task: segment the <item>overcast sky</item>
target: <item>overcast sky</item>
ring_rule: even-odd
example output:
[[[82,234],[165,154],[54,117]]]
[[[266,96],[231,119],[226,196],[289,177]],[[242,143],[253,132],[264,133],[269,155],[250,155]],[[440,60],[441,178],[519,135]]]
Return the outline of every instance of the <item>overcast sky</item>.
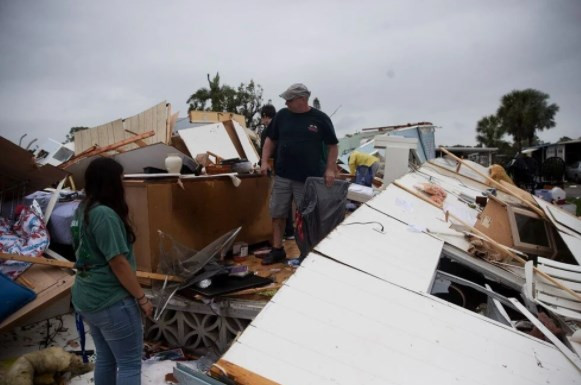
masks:
[[[581,137],[581,0],[397,1],[185,1],[50,1],[0,1],[0,134],[15,142],[26,132],[25,145],[33,138],[64,140],[71,126],[94,126],[119,118],[130,117],[165,99],[184,117],[187,112],[186,100],[198,88],[207,86],[206,74],[219,72],[224,83],[234,86],[252,79],[264,87],[264,100],[272,99],[276,108],[285,106],[278,96],[290,83],[304,82],[321,101],[322,109],[329,114],[339,108],[332,118],[339,137],[367,127],[429,121],[442,128],[436,132],[436,143],[474,145],[476,122],[482,117],[496,112],[501,96],[515,89],[535,88],[551,95],[550,101],[559,105],[555,128],[539,134],[544,141],[554,141],[563,136]]]

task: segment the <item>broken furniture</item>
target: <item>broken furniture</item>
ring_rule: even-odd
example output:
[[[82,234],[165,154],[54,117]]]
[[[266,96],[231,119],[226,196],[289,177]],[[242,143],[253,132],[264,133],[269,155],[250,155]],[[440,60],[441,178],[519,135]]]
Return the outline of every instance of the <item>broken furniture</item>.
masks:
[[[239,175],[241,182],[238,187],[234,186],[229,176],[219,176],[185,177],[179,178],[125,180],[124,185],[127,199],[137,240],[134,246],[138,269],[145,271],[156,271],[159,261],[160,252],[158,230],[171,235],[179,242],[191,248],[199,250],[232,228],[243,227],[237,239],[252,244],[269,240],[271,236],[271,221],[268,206],[271,183],[269,177],[258,175]]]

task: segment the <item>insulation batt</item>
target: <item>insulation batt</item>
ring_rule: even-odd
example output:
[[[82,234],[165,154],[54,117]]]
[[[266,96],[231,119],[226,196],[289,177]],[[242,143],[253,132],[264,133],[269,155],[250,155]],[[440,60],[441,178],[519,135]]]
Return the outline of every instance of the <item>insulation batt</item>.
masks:
[[[5,379],[0,381],[4,385],[27,385],[56,384],[55,375],[59,373],[71,372],[72,375],[81,374],[92,370],[92,364],[84,364],[79,356],[65,351],[62,347],[52,347],[46,349],[34,352],[28,353],[18,358],[11,367],[7,374]]]
[[[447,195],[446,191],[441,187],[431,183],[423,183],[414,186],[415,188],[420,190],[430,195],[430,199],[437,204],[442,205]]]

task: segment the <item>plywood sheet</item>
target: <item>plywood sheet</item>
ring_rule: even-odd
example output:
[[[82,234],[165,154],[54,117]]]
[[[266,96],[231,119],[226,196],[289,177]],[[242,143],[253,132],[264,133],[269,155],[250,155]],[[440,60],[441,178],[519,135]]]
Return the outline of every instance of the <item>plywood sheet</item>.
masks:
[[[238,122],[232,121],[236,134],[237,134],[243,149],[246,155],[247,160],[249,160],[252,164],[256,164],[259,162],[260,158],[258,154],[254,145],[247,134],[245,128],[241,126]]]
[[[443,245],[442,241],[421,232],[414,231],[399,221],[366,206],[362,206],[351,215],[315,247],[316,251],[354,268],[390,282],[407,287],[413,290],[428,291],[431,285],[440,256]],[[383,233],[376,231],[383,228]]]
[[[164,101],[138,114],[128,118],[115,120],[104,124],[81,131],[75,133],[75,153],[78,154],[96,144],[103,147],[116,143],[124,139],[127,139],[135,134],[139,134],[153,130],[155,135],[144,140],[146,144],[163,143],[167,142],[168,118],[169,105]],[[125,150],[138,147],[134,142],[123,147]],[[131,135],[127,130],[135,133]]]
[[[198,154],[204,153],[210,151],[225,159],[234,158],[239,158],[240,156],[222,123],[215,123],[213,124],[180,130],[178,132],[186,145],[193,158]]]
[[[508,217],[507,208],[494,200],[490,199],[482,213],[480,214],[480,218],[474,227],[500,244],[510,247],[514,247],[514,239],[513,241],[511,226]]]
[[[394,285],[321,256],[306,259],[298,270],[224,355],[224,359],[280,384],[506,384],[524,385],[554,383],[580,384],[581,378],[576,368],[553,346],[512,329],[497,322],[428,295]]]

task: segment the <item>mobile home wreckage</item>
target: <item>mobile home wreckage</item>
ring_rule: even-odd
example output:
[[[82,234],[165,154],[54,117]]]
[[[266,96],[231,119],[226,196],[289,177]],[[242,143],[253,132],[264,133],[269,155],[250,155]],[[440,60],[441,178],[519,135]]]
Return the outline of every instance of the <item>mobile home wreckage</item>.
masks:
[[[180,122],[164,102],[142,116],[117,121],[76,134],[83,147],[75,148],[76,155],[58,167],[49,164],[36,168],[29,153],[2,139],[0,146],[13,160],[2,160],[3,191],[13,191],[20,198],[62,180],[45,201],[44,219],[51,234],[50,245],[30,257],[46,257],[45,265],[20,266],[14,280],[36,292],[36,298],[4,319],[0,331],[65,312],[74,272],[50,265],[73,267],[53,250],[53,240],[66,244],[50,226],[57,210],[71,202],[57,202],[57,197],[71,197],[62,184],[82,185],[82,172],[94,156],[112,156],[124,165],[126,192],[138,241],[135,245],[139,274],[157,305],[155,320],[147,322],[146,337],[201,354],[210,349],[221,356],[206,373],[179,363],[173,370],[181,384],[221,383],[209,376],[226,378],[239,384],[403,384],[438,383],[581,384],[581,221],[561,209],[506,182],[490,178],[488,169],[440,149],[447,156],[436,159],[432,124],[411,127],[416,136],[383,130],[350,148],[377,155],[381,161],[381,182],[375,187],[350,186],[346,197],[360,205],[315,246],[297,268],[284,264],[261,266],[259,258],[271,234],[268,207],[270,179],[252,172],[258,160],[251,133],[232,116],[202,115]],[[165,158],[172,154],[182,159],[180,172],[166,172]],[[3,213],[12,213],[11,199],[3,198]],[[2,259],[18,259],[13,252],[3,251]],[[3,262],[4,268],[23,262]],[[15,170],[16,161],[28,167]]]

